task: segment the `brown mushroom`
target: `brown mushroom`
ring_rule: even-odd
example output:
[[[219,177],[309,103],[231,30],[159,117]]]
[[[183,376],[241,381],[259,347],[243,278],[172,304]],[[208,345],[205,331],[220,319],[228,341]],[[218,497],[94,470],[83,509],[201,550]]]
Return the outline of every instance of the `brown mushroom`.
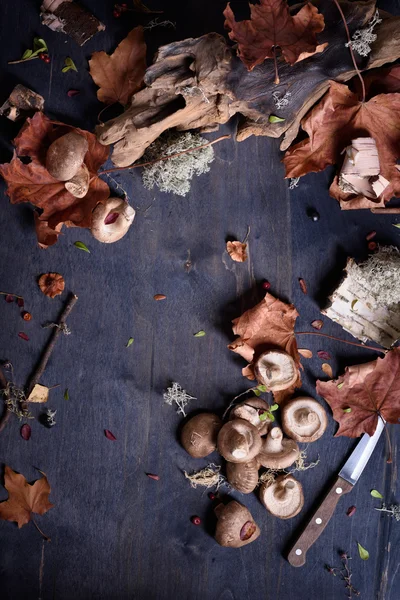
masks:
[[[256,540],[260,536],[260,531],[249,510],[239,502],[232,501],[227,504],[220,503],[214,510],[218,520],[216,529],[215,538],[218,544],[225,547],[239,548]]]
[[[183,426],[181,434],[181,443],[185,450],[194,458],[201,458],[207,456],[216,450],[218,433],[222,425],[221,419],[216,415],[212,413],[202,413],[193,417]]]
[[[71,132],[62,136],[53,142],[47,150],[46,159],[46,167],[49,173],[56,179],[62,181],[67,181],[74,177],[80,168],[84,160],[85,155],[88,150],[88,142],[85,137],[75,132]]]
[[[272,349],[261,354],[256,361],[254,367],[254,372],[259,383],[265,385],[268,391],[274,392],[287,389],[295,383],[298,377],[298,371],[294,359],[287,353],[281,350]]]
[[[247,421],[242,419],[235,419],[226,423],[221,429],[218,435],[218,451],[227,461],[235,463],[244,463],[249,461],[259,454],[262,445],[262,441],[257,428]]]
[[[70,180],[65,182],[65,187],[74,197],[79,198],[83,198],[87,193],[89,189],[90,175],[88,170],[85,164],[82,164],[77,173]]]
[[[257,458],[260,464],[266,468],[275,469],[277,470],[286,468],[293,464],[299,456],[300,452],[298,445],[294,440],[288,438],[284,438],[282,431],[279,427],[274,427],[268,434],[262,446],[261,451]]]
[[[263,484],[260,488],[259,496],[262,503],[271,514],[282,519],[288,519],[297,515],[302,509],[304,502],[304,497],[301,483],[295,479],[292,475],[281,475],[276,478],[274,482]]]
[[[226,473],[228,482],[237,490],[245,494],[251,493],[256,487],[258,483],[258,476],[259,464],[256,458],[246,463],[236,463],[226,462]]]
[[[263,400],[255,396],[244,401],[237,405],[231,410],[229,418],[230,420],[240,418],[248,421],[258,429],[260,435],[266,435],[272,422],[266,415],[265,413],[270,411],[270,406]],[[259,419],[261,415],[263,418]]]
[[[58,273],[46,273],[41,275],[38,281],[38,284],[42,292],[48,297],[52,298],[63,293],[65,286],[65,282],[63,276]]]
[[[308,397],[299,397],[292,400],[282,408],[282,427],[286,435],[299,442],[312,442],[318,440],[323,434],[327,426],[327,418],[325,410],[321,404],[312,398]]]
[[[123,199],[114,197],[110,197],[104,202],[99,203],[95,208],[92,215],[91,234],[99,241],[105,243],[112,243],[121,239],[128,231],[135,217],[135,210]]]

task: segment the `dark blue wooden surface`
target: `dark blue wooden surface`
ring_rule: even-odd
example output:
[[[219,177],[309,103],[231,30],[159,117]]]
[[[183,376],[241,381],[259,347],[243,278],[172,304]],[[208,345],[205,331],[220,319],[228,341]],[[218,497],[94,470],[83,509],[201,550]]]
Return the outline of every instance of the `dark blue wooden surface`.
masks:
[[[211,506],[206,494],[190,488],[181,471],[202,468],[208,461],[191,459],[176,441],[180,417],[163,402],[162,393],[170,380],[178,381],[196,398],[190,408],[222,411],[230,399],[248,387],[241,375],[243,361],[225,348],[232,337],[230,321],[261,298],[260,282],[267,277],[276,296],[295,303],[300,313],[298,330],[306,330],[339,277],[347,256],[366,257],[366,234],[376,229],[378,242],[398,244],[400,231],[392,226],[397,217],[374,216],[367,211],[342,212],[328,193],[331,172],[304,177],[297,189],[289,192],[283,177],[278,140],[255,138],[239,144],[229,140],[215,147],[216,159],[209,174],[194,179],[189,197],[182,198],[143,189],[139,172],[116,176],[138,213],[133,226],[124,240],[112,246],[98,244],[86,230],[68,229],[56,245],[44,252],[37,247],[30,207],[11,205],[2,193],[0,217],[1,253],[1,290],[23,295],[34,320],[24,324],[15,305],[0,303],[0,358],[13,361],[17,382],[24,385],[50,333],[40,324],[56,319],[66,295],[51,301],[38,291],[36,279],[42,272],[57,271],[64,275],[67,289],[80,296],[70,320],[72,335],[59,340],[42,382],[60,387],[52,391],[49,406],[57,410],[57,425],[49,431],[33,421],[31,441],[21,440],[18,420],[12,420],[0,436],[0,460],[33,481],[43,469],[51,482],[54,508],[37,521],[53,541],[44,543],[31,523],[20,530],[12,523],[0,522],[0,599],[123,600],[204,600],[333,600],[345,598],[344,584],[324,571],[324,563],[338,563],[338,550],[348,550],[353,557],[354,584],[366,600],[397,600],[400,595],[400,524],[372,509],[380,504],[369,495],[372,488],[380,489],[388,502],[399,500],[396,432],[390,431],[395,462],[387,466],[383,437],[355,490],[343,500],[328,528],[308,554],[306,567],[295,570],[283,557],[300,527],[356,442],[345,438],[334,439],[335,424],[332,419],[324,438],[309,447],[309,459],[321,458],[317,468],[299,475],[306,493],[303,513],[288,521],[273,519],[254,496],[232,495],[247,504],[262,531],[258,541],[240,550],[223,549],[214,542]],[[87,71],[87,59],[94,50],[112,50],[132,26],[145,21],[137,16],[117,21],[112,16],[112,1],[85,0],[87,4],[108,27],[81,49],[65,37],[40,26],[36,1],[4,0],[1,7],[1,99],[5,99],[19,80],[45,96],[47,114],[91,130],[101,107]],[[170,2],[165,17],[177,22],[176,30],[158,28],[147,33],[152,53],[158,44],[223,28],[223,2]],[[304,335],[298,346],[330,351],[335,375],[347,365],[375,359],[376,353]],[[6,62],[21,55],[37,34],[47,39],[53,61],[50,67],[39,61],[9,67]],[[227,236],[243,238],[250,224],[250,257],[246,264],[231,263],[224,251]],[[0,161],[11,158],[10,140],[20,127],[0,119]],[[304,362],[303,390],[313,396],[316,377],[321,376],[320,361],[316,358]],[[60,73],[66,56],[72,56],[80,72]],[[351,340],[338,326],[326,320],[324,332]],[[357,540],[370,551],[370,561],[362,562],[357,555]],[[317,208],[322,218],[314,224],[305,214],[308,207]],[[72,245],[77,239],[86,243],[92,254],[81,252]],[[305,297],[298,287],[299,276],[307,281],[309,293]],[[197,528],[189,520],[194,513],[201,516],[205,525]],[[111,443],[102,433],[108,427],[118,439]],[[344,514],[351,503],[358,507],[352,519]],[[81,89],[79,97],[67,98],[69,88]],[[146,478],[145,471],[160,474],[159,482]],[[168,296],[164,302],[153,302],[156,292]],[[184,269],[189,249],[192,263],[191,271]],[[17,337],[19,330],[29,334],[29,343]],[[396,11],[396,3],[383,2],[382,7]],[[207,332],[204,338],[192,337],[201,328]],[[124,346],[131,335],[136,340],[129,349]],[[69,388],[70,401],[63,400],[63,389]]]

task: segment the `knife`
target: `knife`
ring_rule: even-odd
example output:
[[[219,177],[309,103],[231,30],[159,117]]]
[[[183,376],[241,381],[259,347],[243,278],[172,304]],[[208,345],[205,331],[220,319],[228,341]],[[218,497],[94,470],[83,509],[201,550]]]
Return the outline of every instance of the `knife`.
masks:
[[[383,419],[379,418],[375,432],[372,437],[365,433],[362,438],[339,473],[339,476],[323,501],[310,520],[302,533],[293,546],[288,555],[288,560],[291,565],[297,567],[303,566],[306,561],[306,553],[322,533],[332,516],[340,498],[345,494],[351,491],[362,473],[380,437],[385,425]]]

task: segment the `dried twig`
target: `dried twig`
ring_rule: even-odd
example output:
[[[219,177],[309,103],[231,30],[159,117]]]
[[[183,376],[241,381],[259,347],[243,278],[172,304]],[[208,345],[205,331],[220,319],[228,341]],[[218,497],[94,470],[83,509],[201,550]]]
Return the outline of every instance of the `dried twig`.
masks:
[[[372,213],[377,214],[400,214],[400,207],[394,207],[392,208],[372,208],[371,211]]]
[[[11,413],[8,409],[6,405],[4,403],[4,407],[2,415],[0,419],[0,432],[3,430],[7,423],[11,415]],[[3,371],[2,367],[0,365],[0,384],[1,388],[5,390],[7,387],[8,383]]]
[[[349,341],[326,334],[318,332],[306,332],[300,331],[302,332],[295,332],[295,336],[300,335],[314,335],[323,337],[327,338],[347,344],[351,345],[365,349],[372,350],[379,353],[386,354],[386,350],[377,348],[363,344]]]

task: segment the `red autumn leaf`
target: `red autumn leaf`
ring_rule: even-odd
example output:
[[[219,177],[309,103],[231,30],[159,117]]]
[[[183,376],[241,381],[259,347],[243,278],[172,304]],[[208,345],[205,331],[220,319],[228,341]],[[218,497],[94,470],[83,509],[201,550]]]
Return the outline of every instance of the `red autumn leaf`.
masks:
[[[379,198],[382,203],[388,200],[394,195],[400,195],[400,173],[396,167],[397,160],[400,155],[400,93],[381,94],[364,103],[360,101],[357,95],[349,90],[346,85],[331,81],[329,91],[323,98],[307,115],[302,121],[302,127],[309,137],[288,149],[283,160],[286,168],[286,178],[300,177],[310,172],[317,172],[332,164],[341,164],[343,159],[342,152],[353,140],[361,135],[372,137],[375,141],[378,152],[381,174],[391,183]],[[362,196],[343,192],[335,180],[330,189],[331,195],[340,201],[342,208],[365,208],[377,205],[378,201],[368,200]]]
[[[104,220],[104,224],[107,225],[114,223],[118,218],[120,215],[120,213],[116,212],[110,212],[106,217]]]
[[[333,381],[325,382],[317,381],[317,393],[324,397],[331,407],[334,419],[340,424],[336,436],[359,437],[363,432],[373,436],[380,415],[389,423],[398,424],[400,417],[400,348],[394,348],[383,357],[369,363],[346,368],[345,374]]]
[[[28,335],[23,332],[19,332],[18,335],[20,338],[26,341],[29,341],[29,339]]]
[[[49,496],[51,489],[46,476],[40,479],[35,481],[32,485],[27,482],[24,476],[13,471],[10,467],[6,466],[4,477],[4,487],[8,490],[9,496],[7,500],[0,503],[0,519],[17,522],[19,528],[28,523],[31,519],[32,513],[43,515],[45,513],[54,506],[49,500]]]
[[[14,141],[16,151],[11,162],[0,165],[0,172],[7,183],[7,192],[12,203],[29,202],[43,211],[40,216],[35,213],[35,225],[39,243],[43,247],[54,244],[57,240],[63,223],[83,227],[90,227],[93,209],[98,203],[108,198],[109,190],[107,184],[98,177],[97,172],[100,166],[107,160],[109,149],[98,142],[95,135],[89,132],[48,119],[44,114],[38,111],[32,119],[28,119],[20,133]],[[91,175],[89,191],[83,199],[76,198],[66,190],[63,183],[53,178],[48,172],[45,166],[45,160],[47,149],[54,140],[71,131],[75,131],[87,139],[89,146],[84,161]],[[17,157],[28,156],[32,159],[29,164],[25,164]]]
[[[301,290],[304,294],[307,294],[308,292],[306,283],[304,279],[300,278],[298,279]]]
[[[24,424],[21,428],[20,433],[22,438],[27,441],[30,439],[31,435],[31,428],[29,424]]]
[[[355,507],[354,505],[349,507],[346,513],[346,515],[350,517],[354,515],[356,511],[356,505]]]
[[[225,19],[225,26],[229,30],[229,37],[238,43],[238,55],[250,72],[257,65],[262,64],[266,58],[274,58],[276,48],[280,50],[285,61],[291,65],[305,58],[323,50],[327,44],[318,45],[316,34],[322,31],[325,25],[323,15],[319,13],[317,8],[308,2],[293,17],[285,0],[260,0],[259,4],[249,4],[251,19],[237,22],[229,2],[224,12]]]
[[[90,74],[94,82],[100,88],[97,92],[97,96],[100,101],[106,104],[113,104],[118,102],[125,106],[129,101],[133,94],[143,87],[143,81],[146,68],[146,44],[144,40],[143,26],[140,26],[133,29],[123,41],[118,46],[114,52],[110,55],[103,51],[94,53],[89,61]]]
[[[311,324],[312,327],[318,330],[322,329],[323,325],[324,324],[322,320],[314,320]]]
[[[147,477],[149,477],[149,478],[157,481],[161,478],[158,475],[149,473],[146,473]]]
[[[116,438],[110,430],[106,429],[104,431],[106,438],[112,441],[116,441]]]
[[[320,359],[325,360],[331,360],[331,356],[328,352],[324,351],[318,351],[317,354]]]
[[[80,91],[75,89],[69,89],[67,93],[68,97],[72,97],[76,96],[80,94]]]

